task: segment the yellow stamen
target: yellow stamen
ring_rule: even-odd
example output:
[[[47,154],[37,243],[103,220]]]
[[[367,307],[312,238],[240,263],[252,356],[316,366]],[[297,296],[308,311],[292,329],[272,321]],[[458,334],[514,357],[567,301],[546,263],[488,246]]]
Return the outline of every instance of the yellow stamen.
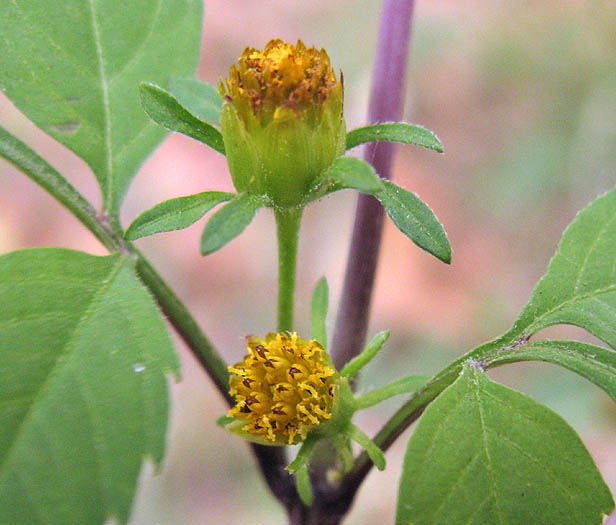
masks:
[[[315,341],[307,341],[292,333],[269,333],[265,338],[251,337],[247,340],[248,352],[243,361],[230,367],[230,391],[237,403],[227,415],[246,422],[243,430],[272,442],[294,444],[298,437],[305,439],[308,432],[323,421],[331,418],[334,391],[332,387],[335,371],[327,364],[323,348]]]

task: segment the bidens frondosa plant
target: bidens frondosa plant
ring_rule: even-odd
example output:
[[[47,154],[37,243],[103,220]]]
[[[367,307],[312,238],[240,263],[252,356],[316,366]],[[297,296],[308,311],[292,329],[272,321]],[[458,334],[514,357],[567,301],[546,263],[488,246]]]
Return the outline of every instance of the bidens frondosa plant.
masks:
[[[350,188],[375,196],[401,231],[422,248],[449,263],[451,247],[439,222],[419,197],[381,178],[370,165],[342,153],[363,142],[398,141],[440,150],[440,143],[428,130],[405,123],[381,123],[344,133],[342,75],[335,75],[326,52],[273,40],[262,50],[246,49],[219,91],[195,79],[202,1],[128,2],[91,2],[80,18],[73,2],[0,2],[0,90],[40,127],[85,160],[101,185],[102,207],[91,204],[58,171],[24,143],[0,127],[0,154],[62,203],[103,243],[111,255],[101,257],[66,249],[28,249],[0,255],[0,523],[127,523],[142,461],[149,457],[158,465],[163,456],[169,403],[165,373],[179,374],[179,360],[166,331],[162,310],[232,408],[220,423],[249,441],[268,486],[286,508],[292,524],[340,523],[373,463],[381,470],[385,465],[383,451],[415,420],[422,416],[408,443],[400,481],[396,523],[599,524],[614,507],[613,497],[579,438],[561,417],[528,397],[496,383],[485,373],[488,368],[518,361],[545,361],[561,365],[591,380],[616,400],[616,271],[616,188],[597,199],[576,217],[524,310],[508,332],[468,353],[430,377],[408,376],[360,396],[353,393],[349,381],[383,347],[388,332],[379,333],[362,351],[333,348],[340,370],[331,365],[326,330],[328,295],[325,278],[318,283],[313,296],[310,340],[297,336],[292,318],[298,229],[303,208],[312,201],[339,189]],[[184,228],[224,201],[203,230],[201,254],[212,253],[244,230],[260,207],[274,210],[279,246],[278,324],[266,337],[248,337],[247,348],[232,348],[239,362],[229,368],[183,303],[129,239]],[[172,92],[150,83],[140,85],[141,105],[157,123],[202,141],[227,158],[237,193],[208,191],[164,202],[138,217],[124,235],[119,211],[132,176],[165,133],[143,115],[134,85],[147,77],[169,86]],[[406,55],[402,28],[412,12],[412,2],[386,0],[376,68],[397,62],[390,75],[374,75],[379,96],[388,88],[399,94]],[[352,421],[354,413],[393,395],[414,392],[370,440]],[[357,220],[367,228],[355,230],[352,259],[358,266],[376,257],[379,216],[360,213]],[[560,322],[585,328],[607,346],[577,341],[534,340],[535,333]],[[345,303],[358,297],[345,285],[337,333],[364,333],[368,300],[358,300],[359,316],[345,316]],[[368,291],[374,272],[350,270],[346,280]],[[298,445],[296,457],[287,467],[285,445]],[[388,176],[387,155],[375,155],[376,165]],[[270,290],[261,293],[260,307],[267,309]],[[353,456],[352,441],[367,451]],[[226,522],[242,521],[241,515],[230,515]],[[148,37],[137,50],[139,35]],[[317,246],[320,259],[328,254]]]
[[[267,197],[276,207],[294,207],[301,204],[320,173],[345,151],[346,135],[343,114],[343,87],[331,67],[330,60],[325,50],[309,49],[300,41],[294,46],[279,40],[271,40],[262,51],[248,47],[232,67],[226,82],[220,82],[220,90],[224,100],[220,121],[230,173],[237,190]]]
[[[321,319],[322,329],[308,342],[293,331],[294,294],[298,235],[304,206],[332,192],[348,188],[375,196],[401,231],[422,248],[449,263],[451,253],[446,234],[431,210],[413,194],[379,177],[370,165],[354,157],[342,157],[347,149],[376,140],[397,141],[443,151],[439,141],[429,130],[405,123],[384,123],[357,129],[347,134],[344,118],[342,73],[337,77],[326,52],[297,42],[296,46],[277,39],[269,42],[262,50],[247,47],[219,86],[218,106],[220,130],[193,114],[177,97],[153,84],[141,84],[142,103],[150,116],[159,123],[203,141],[226,156],[233,183],[238,193],[208,192],[163,202],[137,218],[125,233],[129,239],[188,226],[220,202],[230,201],[214,214],[203,231],[200,251],[207,256],[241,233],[261,206],[273,209],[277,225],[279,271],[277,333],[247,338],[247,353],[242,361],[230,367],[230,393],[236,404],[219,422],[230,431],[256,443],[279,446],[301,444],[297,457],[287,468],[297,474],[298,491],[305,502],[311,501],[307,464],[316,441],[325,440],[337,451],[332,480],[349,470],[353,463],[351,440],[361,444],[378,468],[385,468],[383,453],[351,420],[354,412],[418,385],[410,381],[398,382],[356,399],[348,381],[382,346],[387,336],[380,333],[367,347],[361,358],[337,372],[327,352],[323,311],[312,313]],[[323,279],[321,289],[328,287]]]

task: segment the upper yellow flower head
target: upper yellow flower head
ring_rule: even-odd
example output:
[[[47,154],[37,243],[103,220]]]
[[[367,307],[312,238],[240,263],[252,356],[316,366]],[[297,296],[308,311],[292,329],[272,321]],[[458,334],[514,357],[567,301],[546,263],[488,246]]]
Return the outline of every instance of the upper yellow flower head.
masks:
[[[304,113],[307,118],[314,118],[323,110],[326,99],[338,98],[342,89],[331,67],[330,60],[326,52],[312,47],[308,49],[300,40],[296,46],[277,39],[270,41],[262,51],[247,47],[238,60],[238,64],[232,66],[226,86],[221,82],[221,94],[231,100],[247,124],[267,125],[272,119],[279,120],[293,118],[300,113]]]
[[[233,181],[238,190],[269,197],[272,204],[278,207],[293,207],[298,206],[318,175],[344,152],[346,136],[343,117],[343,87],[333,70],[326,51],[307,47],[299,40],[296,46],[277,39],[269,42],[262,51],[248,47],[231,68],[228,80],[219,84],[224,103],[221,119],[221,130],[225,143],[225,149]]]
[[[335,370],[327,364],[325,351],[315,340],[307,341],[292,333],[269,333],[265,338],[251,337],[247,340],[248,352],[243,361],[231,366],[230,390],[237,403],[227,414],[242,422],[241,431],[272,444],[293,444],[306,438],[308,432],[325,420],[330,420],[335,391],[334,380]]]

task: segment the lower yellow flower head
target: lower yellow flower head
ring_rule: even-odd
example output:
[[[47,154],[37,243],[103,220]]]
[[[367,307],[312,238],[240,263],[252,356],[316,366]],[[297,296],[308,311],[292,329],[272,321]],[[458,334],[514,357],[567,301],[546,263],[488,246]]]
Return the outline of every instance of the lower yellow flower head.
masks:
[[[325,352],[320,344],[313,340],[307,341],[292,333],[268,333],[265,338],[251,337],[247,340],[248,352],[243,361],[231,366],[230,391],[237,403],[227,415],[245,423],[240,429],[255,438],[278,445],[292,444],[305,439],[308,433],[325,420],[330,419],[334,396],[334,380],[335,370],[329,366]]]

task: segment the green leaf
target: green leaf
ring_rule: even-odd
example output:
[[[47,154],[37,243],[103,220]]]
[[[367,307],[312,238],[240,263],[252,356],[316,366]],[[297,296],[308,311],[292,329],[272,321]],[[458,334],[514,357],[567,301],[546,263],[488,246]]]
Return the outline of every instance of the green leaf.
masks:
[[[306,465],[298,469],[296,473],[296,484],[297,490],[301,500],[305,505],[309,507],[312,505],[313,499],[308,469]]]
[[[180,103],[176,97],[159,86],[151,83],[141,83],[139,86],[141,103],[148,116],[162,126],[172,131],[177,131],[206,144],[215,150],[223,154],[225,153],[224,142],[220,132],[210,124],[200,119],[191,113]]]
[[[220,114],[222,110],[223,101],[218,91],[214,86],[200,81],[194,78],[172,78],[170,84],[171,91],[182,105],[191,113],[203,121],[218,125],[220,122]]]
[[[471,365],[467,365],[457,380],[450,386],[427,408],[409,442],[404,461],[399,493],[396,524],[464,523],[471,524],[495,523],[508,525],[538,523],[566,525],[601,524],[603,514],[609,513],[614,505],[611,495],[587,450],[575,432],[560,416],[525,395],[490,381],[486,374]]]
[[[355,398],[355,405],[358,410],[367,408],[375,405],[385,400],[397,395],[414,392],[427,383],[430,378],[427,376],[413,375],[401,378],[381,387]]]
[[[375,357],[390,336],[391,331],[382,331],[377,334],[367,345],[360,354],[355,357],[344,366],[340,372],[341,376],[351,379],[365,366]]]
[[[382,450],[360,429],[351,423],[346,430],[346,435],[361,446],[366,452],[378,470],[384,471],[386,465],[386,461]]]
[[[444,229],[430,208],[413,193],[403,189],[384,179],[385,191],[375,194],[376,198],[380,201],[389,216],[401,232],[411,239],[416,245],[446,263],[451,263],[451,248]]]
[[[326,320],[328,308],[329,294],[328,284],[326,278],[322,277],[316,285],[312,296],[311,307],[311,312],[312,328],[311,332],[312,338],[318,342],[325,348],[327,347]]]
[[[145,115],[138,102],[138,82],[147,79],[165,86],[170,75],[191,76],[198,65],[202,13],[202,0],[179,0],[168,2],[144,0],[124,1],[66,0],[59,2],[16,1],[0,3],[0,33],[3,42],[0,57],[0,89],[35,123],[87,162],[96,176],[103,194],[104,209],[116,216],[127,187],[141,164],[165,136],[165,132]]]
[[[207,255],[216,251],[240,234],[248,225],[252,220],[257,211],[263,204],[261,199],[252,195],[246,194],[242,194],[237,196],[214,214],[207,223],[201,238],[201,254]]]
[[[384,141],[391,142],[396,142],[424,147],[439,152],[443,152],[443,147],[437,136],[431,131],[421,126],[410,124],[403,122],[389,122],[357,128],[348,133],[346,139],[346,150],[350,149],[364,143]]]
[[[585,329],[616,349],[616,187],[580,212],[566,230],[544,276],[535,287],[530,299],[510,333],[525,338],[548,326],[562,323],[575,325]]]
[[[522,361],[544,361],[562,366],[586,378],[604,390],[616,403],[616,352],[612,350],[591,344],[573,341],[565,341],[546,340],[529,343],[520,347],[509,353],[490,359],[489,366],[499,366],[506,363]]]
[[[113,517],[122,523],[127,521],[143,459],[149,457],[159,465],[163,456],[169,406],[166,373],[179,374],[179,363],[163,321],[152,299],[135,274],[135,261],[118,254],[105,257],[97,257],[70,250],[42,248],[15,252],[0,257],[0,303],[3,307],[0,322],[0,523],[104,523]]]
[[[188,196],[171,199],[158,204],[140,215],[133,221],[125,234],[126,239],[133,240],[157,233],[173,231],[183,229],[193,224],[219,203],[227,201],[233,198],[236,194],[216,191],[209,191]]]
[[[384,190],[383,181],[376,173],[371,165],[355,157],[340,157],[334,161],[332,165],[325,171],[317,184],[317,187],[325,186],[327,193],[347,188],[351,188],[366,193],[375,194]]]

